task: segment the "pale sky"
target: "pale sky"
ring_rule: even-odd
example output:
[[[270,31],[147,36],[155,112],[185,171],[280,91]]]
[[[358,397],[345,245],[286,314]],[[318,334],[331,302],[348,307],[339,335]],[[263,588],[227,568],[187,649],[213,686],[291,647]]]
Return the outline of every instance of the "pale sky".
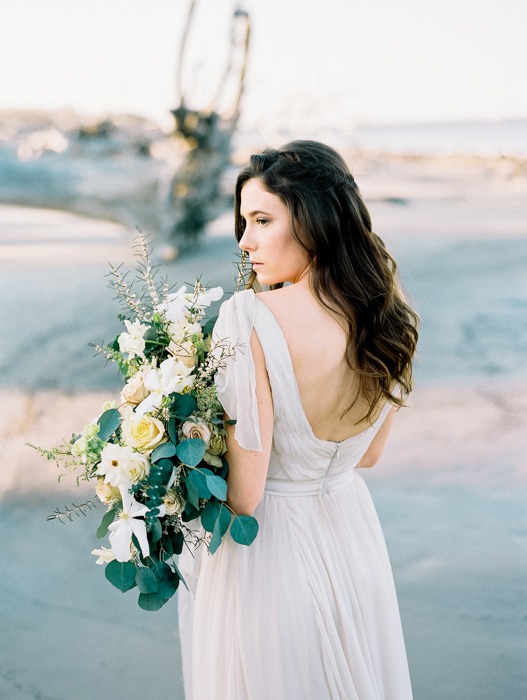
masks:
[[[252,128],[348,128],[359,122],[435,121],[440,120],[527,117],[527,92],[525,88],[527,5],[523,0],[448,0],[437,2],[410,0],[248,0],[240,4],[251,13],[253,33],[243,124]],[[4,0],[0,30],[0,108],[71,108],[82,113],[134,112],[166,122],[169,110],[176,106],[175,75],[176,54],[188,0],[92,0],[88,3],[71,0]],[[196,71],[188,73],[189,93],[201,107],[213,93],[228,41],[227,32],[234,0],[202,0],[192,35]]]

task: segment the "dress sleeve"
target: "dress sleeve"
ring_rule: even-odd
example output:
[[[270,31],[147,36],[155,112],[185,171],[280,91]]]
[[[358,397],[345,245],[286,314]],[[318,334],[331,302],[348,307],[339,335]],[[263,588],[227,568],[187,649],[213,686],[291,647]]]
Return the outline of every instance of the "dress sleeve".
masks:
[[[229,417],[236,420],[234,436],[241,447],[249,450],[262,451],[256,391],[256,380],[255,367],[250,345],[251,334],[254,327],[256,308],[256,299],[252,290],[245,290],[235,294],[221,306],[219,316],[213,331],[213,342],[217,356],[223,355],[215,380],[219,399]]]

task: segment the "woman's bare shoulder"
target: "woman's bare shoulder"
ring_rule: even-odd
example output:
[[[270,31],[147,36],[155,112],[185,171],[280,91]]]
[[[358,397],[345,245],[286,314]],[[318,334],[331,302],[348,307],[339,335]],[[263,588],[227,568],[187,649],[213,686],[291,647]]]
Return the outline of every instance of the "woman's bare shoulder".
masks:
[[[295,284],[278,289],[265,291],[257,293],[256,296],[274,312],[278,313],[282,312],[287,314],[288,311],[297,310],[300,305],[310,304],[316,304],[316,300],[309,289]]]

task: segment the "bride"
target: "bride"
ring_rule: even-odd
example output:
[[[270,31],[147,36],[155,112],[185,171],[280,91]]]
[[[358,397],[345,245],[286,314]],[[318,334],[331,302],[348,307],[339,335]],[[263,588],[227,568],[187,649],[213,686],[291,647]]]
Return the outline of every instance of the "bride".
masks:
[[[217,375],[217,392],[228,416],[237,422],[228,431],[228,505],[238,514],[254,514],[259,524],[259,535],[250,547],[239,546],[228,535],[213,557],[204,548],[195,559],[184,552],[179,565],[193,593],[180,592],[180,625],[186,700],[406,700],[412,697],[407,661],[391,567],[375,509],[358,469],[373,466],[382,452],[396,412],[411,389],[411,364],[417,341],[417,316],[404,300],[395,277],[395,263],[379,237],[372,231],[370,217],[356,184],[343,159],[333,149],[314,141],[297,141],[252,157],[236,182],[235,230],[239,246],[252,265],[248,287],[223,304],[214,332],[218,342],[228,340],[236,351]]]

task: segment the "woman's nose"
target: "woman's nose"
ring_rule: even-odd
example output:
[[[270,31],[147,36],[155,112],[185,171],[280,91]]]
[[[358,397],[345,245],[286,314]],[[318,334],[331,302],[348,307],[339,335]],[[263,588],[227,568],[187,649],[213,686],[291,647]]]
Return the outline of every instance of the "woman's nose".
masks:
[[[248,252],[254,249],[254,242],[246,229],[242,237],[238,243],[240,249]]]

